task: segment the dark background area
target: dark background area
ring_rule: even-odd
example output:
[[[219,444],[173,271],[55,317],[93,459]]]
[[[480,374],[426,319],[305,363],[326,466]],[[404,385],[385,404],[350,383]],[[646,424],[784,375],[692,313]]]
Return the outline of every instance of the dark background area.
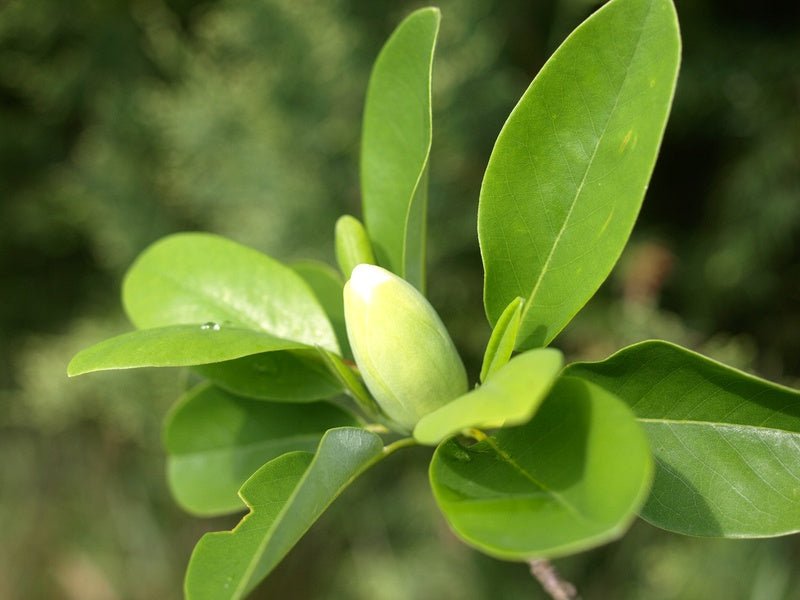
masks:
[[[225,235],[284,260],[309,257],[332,261],[333,223],[341,213],[359,214],[357,159],[363,96],[371,64],[390,31],[417,2],[257,0],[36,0],[10,0],[0,5],[0,542],[0,598],[150,599],[179,597],[183,570],[194,543],[205,530],[231,527],[236,518],[202,521],[177,510],[166,490],[159,421],[181,390],[180,373],[139,371],[66,379],[64,366],[81,347],[128,329],[118,303],[121,275],[147,243],[172,231],[201,229]],[[610,280],[556,343],[573,358],[601,358],[628,343],[657,336],[683,344],[747,370],[797,387],[800,374],[800,13],[796,2],[676,0],[685,45],[682,72],[662,151],[632,242]],[[434,71],[434,145],[431,168],[430,295],[473,371],[489,334],[481,302],[482,275],[475,219],[480,182],[494,139],[519,96],[560,40],[598,5],[588,0],[442,0],[443,23]],[[531,598],[540,593],[522,565],[492,561],[464,547],[448,532],[427,491],[424,449],[393,457],[347,491],[255,596],[310,599]],[[682,538],[639,522],[622,541],[557,563],[587,598],[709,599],[800,599],[800,545],[796,537],[741,542]]]

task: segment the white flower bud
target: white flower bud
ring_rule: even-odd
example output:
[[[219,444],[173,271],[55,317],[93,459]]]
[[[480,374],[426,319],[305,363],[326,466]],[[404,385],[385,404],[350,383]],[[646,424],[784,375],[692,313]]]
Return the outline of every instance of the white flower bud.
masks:
[[[468,391],[468,384],[465,369],[450,337],[435,310],[420,292],[405,280],[378,266],[362,264],[355,267],[349,281],[344,288],[344,303],[347,332],[357,365],[368,388],[386,415],[395,422],[411,431],[420,418]]]

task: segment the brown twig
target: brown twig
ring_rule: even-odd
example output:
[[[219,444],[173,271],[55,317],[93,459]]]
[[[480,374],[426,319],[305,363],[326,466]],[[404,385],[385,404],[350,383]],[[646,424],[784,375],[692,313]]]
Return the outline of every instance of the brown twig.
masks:
[[[543,559],[537,559],[529,561],[530,573],[538,580],[542,587],[553,600],[579,600],[575,586],[562,578],[550,561]]]

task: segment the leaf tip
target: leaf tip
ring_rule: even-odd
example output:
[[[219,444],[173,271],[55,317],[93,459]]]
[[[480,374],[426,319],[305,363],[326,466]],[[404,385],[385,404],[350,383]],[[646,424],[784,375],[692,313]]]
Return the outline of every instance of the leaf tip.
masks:
[[[438,22],[441,18],[441,9],[436,6],[430,6],[424,7],[413,12],[408,16],[429,16],[434,18]]]
[[[70,360],[67,366],[66,371],[67,377],[72,378],[84,374],[88,372],[81,364],[80,358],[82,353],[78,353]]]

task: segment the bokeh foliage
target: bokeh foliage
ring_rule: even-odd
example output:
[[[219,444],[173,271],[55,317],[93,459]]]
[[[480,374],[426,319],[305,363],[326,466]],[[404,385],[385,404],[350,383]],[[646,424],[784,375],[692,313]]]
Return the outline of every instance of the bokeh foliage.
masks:
[[[199,229],[225,235],[282,259],[332,258],[333,223],[338,214],[358,211],[357,145],[368,70],[387,34],[417,2],[247,0],[11,0],[0,6],[0,447],[0,598],[168,598],[180,596],[180,580],[192,545],[202,532],[230,523],[197,521],[181,514],[167,494],[159,435],[161,418],[185,382],[185,373],[120,373],[67,381],[63,369],[75,350],[128,328],[116,307],[121,274],[144,245],[170,232]],[[630,248],[608,285],[556,343],[574,358],[600,358],[626,343],[661,336],[792,385],[800,379],[800,72],[800,11],[795,4],[687,0],[676,2],[683,29],[684,59],[675,105],[658,165]],[[441,41],[434,70],[434,142],[431,159],[429,292],[464,355],[474,380],[489,330],[482,313],[480,260],[474,227],[478,190],[491,146],[506,116],[550,51],[597,4],[587,0],[443,0]],[[522,566],[493,562],[462,547],[447,531],[425,489],[424,452],[393,458],[346,494],[259,592],[301,598],[528,598],[536,588]],[[588,597],[647,598],[799,598],[798,546],[795,538],[750,542],[682,539],[640,523],[622,542],[563,562],[562,567]]]

